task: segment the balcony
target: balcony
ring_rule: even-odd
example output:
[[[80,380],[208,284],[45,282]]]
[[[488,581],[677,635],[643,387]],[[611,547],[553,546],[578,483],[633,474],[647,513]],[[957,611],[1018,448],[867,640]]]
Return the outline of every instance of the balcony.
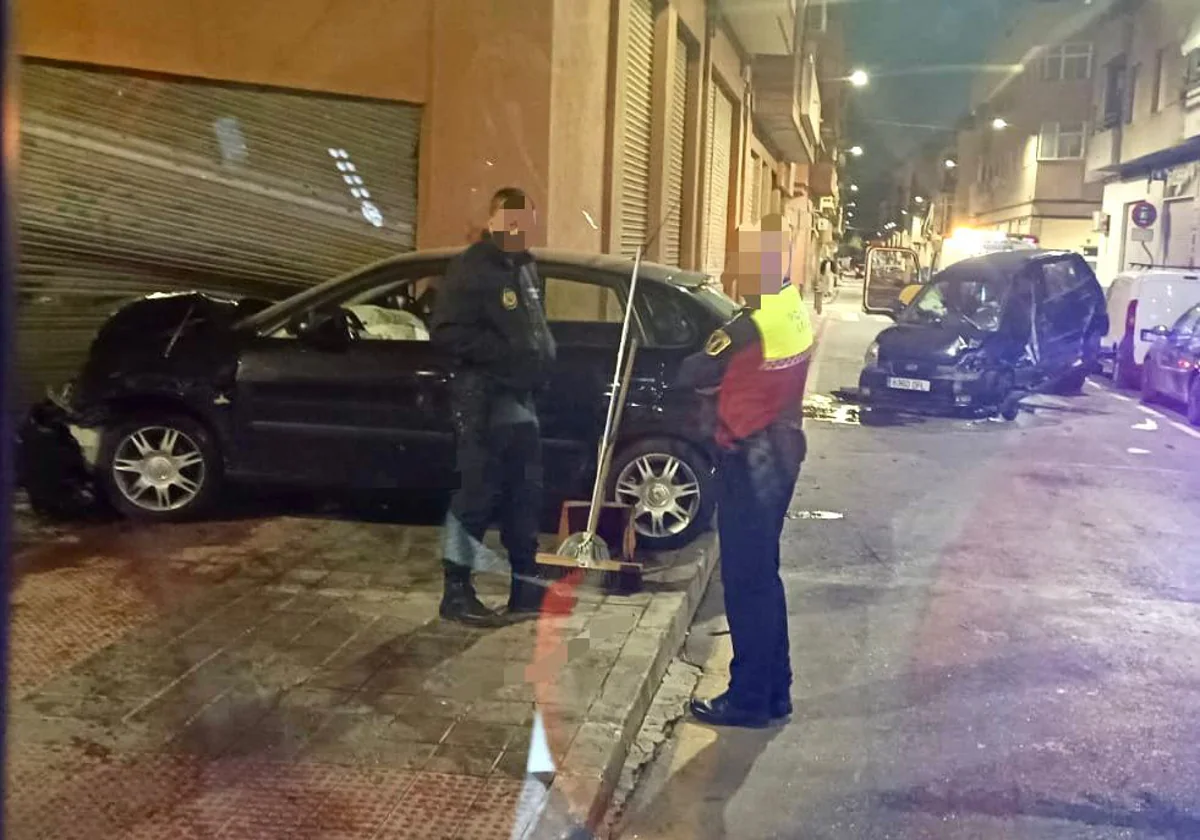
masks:
[[[829,162],[813,163],[809,169],[809,188],[812,195],[818,197],[832,197],[836,200],[839,193],[839,188],[837,170],[835,164]]]
[[[820,124],[820,101],[818,92],[815,101],[816,115],[811,114],[813,106],[810,101],[807,111],[803,106],[801,77],[795,56],[756,55],[753,62],[754,106],[755,121],[769,140],[788,162],[803,164],[812,162],[819,138]],[[809,89],[815,91],[815,79]]]
[[[794,52],[796,21],[796,0],[722,0],[720,7],[726,21],[743,47],[749,54],[783,56]]]

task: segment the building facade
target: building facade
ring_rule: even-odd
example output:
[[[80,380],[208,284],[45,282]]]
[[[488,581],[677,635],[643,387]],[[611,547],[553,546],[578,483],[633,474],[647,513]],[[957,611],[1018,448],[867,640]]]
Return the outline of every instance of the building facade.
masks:
[[[1103,204],[1097,227],[1102,231],[1097,273],[1105,286],[1120,272],[1151,266],[1200,267],[1200,8],[1194,0],[1148,0],[1116,4],[1104,20],[1096,46],[1097,77],[1093,92],[1094,127],[1086,159],[1088,179],[1103,189]]]
[[[524,0],[518,4],[485,0],[294,0],[286,9],[265,0],[212,0],[202,8],[142,0],[44,0],[21,5],[18,18],[22,144],[19,356],[24,390],[70,376],[103,314],[130,295],[187,288],[275,299],[397,251],[463,243],[478,234],[492,190],[511,183],[526,188],[538,207],[537,245],[631,255],[642,245],[649,259],[721,275],[734,231],[775,209],[794,219],[801,264],[807,257],[813,222],[807,171],[822,155],[821,87],[842,82],[818,78],[818,51],[830,38],[825,0]],[[601,301],[576,297],[548,300],[552,318],[607,317]]]
[[[1098,66],[1096,52],[1103,3],[1084,3],[1061,0],[1057,2],[1024,4],[1011,29],[997,39],[973,90],[971,112],[958,134],[956,191],[953,202],[954,224],[1033,237],[1044,247],[1078,251],[1093,260],[1099,240],[1092,217],[1100,208],[1101,188],[1083,178],[1092,122],[1091,97]]]

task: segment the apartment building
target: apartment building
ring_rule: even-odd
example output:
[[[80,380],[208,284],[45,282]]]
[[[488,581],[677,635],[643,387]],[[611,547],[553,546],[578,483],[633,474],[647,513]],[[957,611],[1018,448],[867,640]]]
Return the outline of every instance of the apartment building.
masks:
[[[1142,0],[1117,4],[1104,19],[1096,40],[1094,62],[1097,69],[1092,102],[1094,117],[1086,158],[1087,179],[1103,188],[1103,205],[1098,226],[1103,232],[1097,271],[1102,283],[1108,285],[1118,273],[1141,265],[1200,266],[1200,7],[1195,0]]]
[[[798,230],[798,252],[812,242],[809,167],[823,159],[822,89],[843,83],[817,75],[822,44],[832,50],[827,0],[291,0],[215,0],[199,5],[143,0],[42,0],[20,6],[22,159],[19,360],[25,386],[62,379],[77,364],[97,323],[118,300],[146,292],[190,288],[276,298],[396,251],[464,243],[480,228],[489,194],[502,185],[522,185],[534,197],[540,218],[535,245],[632,255],[641,244],[653,260],[722,274],[733,231],[773,209],[788,213]],[[555,318],[604,317],[599,300],[572,298],[547,301]]]
[[[1085,180],[1085,160],[1091,135],[1093,86],[1100,69],[1096,54],[1105,2],[1060,1],[1023,4],[1012,17],[1012,27],[998,36],[972,89],[971,112],[957,136],[957,180],[953,204],[954,224],[1035,237],[1043,247],[1073,250],[1092,257],[1100,241],[1092,217],[1100,208],[1103,188]]]

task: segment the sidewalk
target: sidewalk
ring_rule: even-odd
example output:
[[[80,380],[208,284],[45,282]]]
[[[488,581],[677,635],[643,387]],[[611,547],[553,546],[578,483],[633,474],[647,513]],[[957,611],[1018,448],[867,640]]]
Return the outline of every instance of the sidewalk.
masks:
[[[535,691],[527,678],[539,622],[477,631],[442,622],[435,616],[441,588],[437,528],[294,518],[133,529],[115,525],[49,534],[18,553],[11,663],[6,835],[15,838],[332,838],[511,838],[523,788],[522,817],[545,799],[544,785],[525,786]],[[541,708],[557,768],[551,793],[563,787],[593,811],[603,808],[663,672],[682,641],[716,558],[710,541],[662,559],[641,594],[615,597],[584,589],[571,615],[553,621],[567,648],[550,679],[557,703]],[[502,602],[507,581],[488,577],[479,584],[485,601]]]

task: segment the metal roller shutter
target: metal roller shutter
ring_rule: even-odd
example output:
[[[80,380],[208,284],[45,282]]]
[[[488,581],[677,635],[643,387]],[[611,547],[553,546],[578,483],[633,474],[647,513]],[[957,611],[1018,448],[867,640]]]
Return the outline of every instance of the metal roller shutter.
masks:
[[[723,273],[725,264],[730,172],[730,152],[732,129],[733,106],[728,97],[712,83],[709,92],[709,144],[706,211],[705,259],[704,264],[707,272],[714,276],[719,276]]]
[[[683,191],[688,79],[688,62],[687,43],[683,38],[677,38],[673,80],[672,106],[668,131],[666,193],[665,212],[670,214],[664,226],[664,261],[671,265],[679,265],[681,261],[682,203]]]
[[[419,106],[27,62],[22,69],[18,362],[23,399],[74,374],[97,325],[123,300],[146,293],[190,289],[277,299],[367,262],[415,247]]]
[[[651,0],[631,0],[629,38],[626,50],[625,97],[625,112],[622,130],[622,160],[621,225],[620,246],[621,254],[632,258],[638,246],[645,243],[650,229],[649,212],[649,190],[651,146],[654,18]]]

